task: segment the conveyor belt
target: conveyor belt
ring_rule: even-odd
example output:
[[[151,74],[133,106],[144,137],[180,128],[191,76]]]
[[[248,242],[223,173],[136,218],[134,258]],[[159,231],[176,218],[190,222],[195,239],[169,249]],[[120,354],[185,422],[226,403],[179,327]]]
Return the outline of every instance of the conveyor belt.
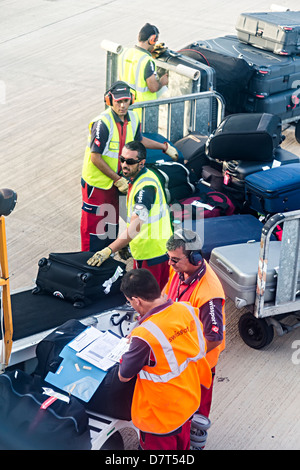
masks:
[[[19,339],[28,337],[34,334],[54,328],[62,324],[69,319],[82,319],[102,312],[106,310],[112,309],[125,303],[126,299],[122,293],[115,295],[105,297],[94,303],[83,308],[75,308],[72,303],[51,295],[41,294],[37,294],[33,295],[31,289],[11,295],[13,323],[13,340],[15,341]]]

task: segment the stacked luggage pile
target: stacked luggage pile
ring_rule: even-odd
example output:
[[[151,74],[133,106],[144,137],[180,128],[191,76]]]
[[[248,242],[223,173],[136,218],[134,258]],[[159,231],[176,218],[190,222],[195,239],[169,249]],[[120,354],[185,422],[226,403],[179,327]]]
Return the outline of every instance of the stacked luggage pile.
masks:
[[[283,123],[292,123],[296,125],[296,139],[300,142],[300,124],[299,120],[300,110],[300,11],[288,11],[284,12],[246,13],[239,16],[236,26],[237,36],[229,35],[213,39],[196,41],[183,48],[180,52],[186,56],[199,61],[213,68],[216,73],[216,90],[225,97],[227,113],[258,113],[262,112],[275,114],[281,117]]]

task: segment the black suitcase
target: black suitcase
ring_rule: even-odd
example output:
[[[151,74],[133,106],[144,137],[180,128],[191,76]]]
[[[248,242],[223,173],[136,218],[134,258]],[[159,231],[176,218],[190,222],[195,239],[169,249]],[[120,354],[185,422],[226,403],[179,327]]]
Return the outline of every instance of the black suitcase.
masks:
[[[251,114],[241,113],[227,116],[209,138],[207,142],[207,152],[210,158],[220,160],[272,161],[274,157],[274,152],[283,140],[281,120],[278,116],[266,113],[255,113]]]
[[[250,175],[245,178],[245,190],[246,198],[251,208],[259,213],[266,215],[276,213],[296,210],[300,210],[300,163],[292,163],[277,168],[273,168],[266,171],[261,171]]]
[[[275,12],[243,13],[239,15],[236,25],[237,35],[239,40],[250,44],[258,48],[270,51],[276,54],[281,54],[288,55],[300,53],[300,11],[285,11],[283,12]]]
[[[209,160],[205,153],[206,143],[208,136],[203,135],[196,133],[191,133],[179,140],[174,144],[177,149],[180,150],[183,156],[185,165],[188,170],[194,174],[197,179],[201,178],[202,171],[202,167],[209,164]]]
[[[286,91],[278,93],[273,94],[266,97],[262,96],[256,96],[245,93],[245,101],[244,108],[246,112],[251,113],[269,113],[278,115],[282,120],[290,118],[297,117],[300,115],[300,90],[291,89]],[[299,82],[300,85],[300,79]]]
[[[108,295],[113,295],[119,292],[122,277],[126,270],[125,264],[110,257],[99,267],[95,267],[87,265],[87,261],[95,252],[70,252],[68,253],[50,253],[48,258],[43,258],[38,262],[39,267],[36,282],[36,287],[32,293],[37,293],[44,292],[69,301],[73,302],[74,306],[80,308]]]
[[[189,45],[185,49],[193,52],[186,52],[186,54],[198,52],[199,60],[209,64],[216,70],[216,90],[223,95],[226,102],[226,111],[229,113],[245,112],[245,93],[259,97],[266,97],[271,94],[277,93],[289,90],[292,88],[296,89],[300,78],[300,56],[279,56],[243,43],[235,35],[227,35],[222,37],[218,37],[214,39],[198,41]]]
[[[88,416],[84,407],[74,396],[65,397],[68,402],[43,393],[43,387],[50,388],[38,378],[19,370],[8,371],[0,376],[0,449],[5,450],[91,450],[91,439],[88,424]]]

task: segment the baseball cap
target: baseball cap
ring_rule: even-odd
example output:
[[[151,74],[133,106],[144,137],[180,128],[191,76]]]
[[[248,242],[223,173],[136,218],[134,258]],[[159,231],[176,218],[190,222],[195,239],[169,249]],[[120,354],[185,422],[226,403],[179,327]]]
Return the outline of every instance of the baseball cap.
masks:
[[[111,87],[110,92],[114,100],[117,101],[124,99],[131,99],[132,95],[131,96],[131,91],[129,86],[126,82],[118,81]]]

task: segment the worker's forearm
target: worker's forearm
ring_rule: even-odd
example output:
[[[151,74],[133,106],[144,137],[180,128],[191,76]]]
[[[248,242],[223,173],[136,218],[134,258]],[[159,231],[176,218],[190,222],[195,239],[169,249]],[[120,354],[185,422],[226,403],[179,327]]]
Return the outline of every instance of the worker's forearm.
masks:
[[[113,254],[128,245],[132,240],[140,231],[142,223],[138,216],[134,214],[128,227],[119,235],[117,239],[110,244],[109,247],[112,251]]]

